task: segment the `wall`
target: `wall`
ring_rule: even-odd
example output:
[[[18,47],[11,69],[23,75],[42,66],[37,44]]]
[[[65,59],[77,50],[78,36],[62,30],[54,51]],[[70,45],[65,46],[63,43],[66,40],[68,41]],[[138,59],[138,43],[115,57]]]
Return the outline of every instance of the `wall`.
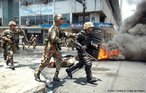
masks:
[[[0,0],[0,18],[2,18],[2,0]]]
[[[117,28],[117,26],[116,21],[113,16],[111,7],[110,7],[106,1],[107,0],[102,0],[102,6],[101,6],[103,11],[106,16],[106,20],[104,21],[109,22],[113,23]]]

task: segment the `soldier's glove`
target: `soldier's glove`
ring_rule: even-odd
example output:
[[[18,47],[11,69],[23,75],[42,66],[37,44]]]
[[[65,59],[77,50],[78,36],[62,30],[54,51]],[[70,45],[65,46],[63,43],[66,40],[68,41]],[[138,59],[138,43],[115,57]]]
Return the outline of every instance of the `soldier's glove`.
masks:
[[[91,45],[95,48],[98,49],[100,45],[100,43],[96,44],[91,41]]]

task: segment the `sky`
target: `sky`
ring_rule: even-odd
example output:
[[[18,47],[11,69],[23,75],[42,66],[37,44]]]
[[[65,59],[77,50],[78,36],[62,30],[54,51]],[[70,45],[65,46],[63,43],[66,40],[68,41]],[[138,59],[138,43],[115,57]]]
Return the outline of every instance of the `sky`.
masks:
[[[122,9],[121,8],[122,12],[122,20],[123,20],[128,17],[132,15],[132,13],[133,15],[136,9],[136,5],[142,0],[119,0],[120,4],[120,6],[122,2],[122,8],[121,6]]]

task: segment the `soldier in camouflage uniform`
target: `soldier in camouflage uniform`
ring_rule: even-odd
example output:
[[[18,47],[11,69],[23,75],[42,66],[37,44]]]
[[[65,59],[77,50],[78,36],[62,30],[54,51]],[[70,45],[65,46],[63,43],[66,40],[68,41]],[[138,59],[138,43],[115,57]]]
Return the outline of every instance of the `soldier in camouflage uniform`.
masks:
[[[8,25],[9,25],[10,28],[3,31],[2,36],[3,43],[4,55],[4,60],[6,60],[6,62],[7,66],[10,62],[11,64],[10,69],[11,67],[14,71],[13,57],[14,52],[15,53],[18,48],[19,50],[19,35],[25,36],[26,38],[26,36],[24,32],[20,29],[16,29],[16,23],[14,21],[10,21]],[[28,41],[27,38],[26,39],[26,41]]]
[[[54,19],[55,23],[56,24],[52,25],[53,26],[49,29],[47,38],[48,40],[45,45],[44,54],[43,54],[41,63],[36,71],[34,75],[35,75],[35,79],[38,80],[40,80],[40,74],[43,69],[47,66],[49,65],[49,60],[50,62],[51,57],[55,57],[54,58],[56,61],[56,71],[53,78],[53,81],[60,81],[60,79],[58,77],[62,62],[62,56],[60,50],[60,42],[61,38],[63,35],[60,29],[60,25],[63,23],[63,19],[62,15],[58,14],[56,15],[55,15]]]
[[[36,48],[37,40],[37,35],[34,36],[33,34],[32,37],[30,39],[30,43],[28,47],[29,48],[32,44],[34,50]]]

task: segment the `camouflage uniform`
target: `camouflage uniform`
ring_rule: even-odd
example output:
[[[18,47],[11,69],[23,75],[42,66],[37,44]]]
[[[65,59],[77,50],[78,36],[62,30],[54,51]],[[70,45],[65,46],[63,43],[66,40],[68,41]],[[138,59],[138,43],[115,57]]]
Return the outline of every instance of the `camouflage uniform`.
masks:
[[[14,21],[10,21],[8,25],[9,25],[10,28],[6,30],[4,30],[2,34],[3,46],[2,46],[4,50],[4,60],[6,60],[6,62],[7,66],[10,62],[11,63],[11,67],[13,71],[14,70],[13,61],[13,54],[17,51],[15,50],[19,49],[19,35],[23,35],[25,37],[26,41],[28,41],[26,37],[24,32],[21,30],[19,26],[18,25],[19,30],[16,29],[16,23]]]
[[[49,62],[52,57],[56,60],[56,70],[53,80],[55,80],[59,81],[58,75],[60,70],[62,61],[62,57],[61,55],[59,43],[61,36],[60,34],[61,32],[60,28],[54,25],[50,28],[49,32],[48,41],[46,45],[45,46],[44,53],[42,57],[41,63],[39,67],[36,72],[36,74],[40,73],[45,67],[49,65]]]
[[[59,73],[62,63],[62,56],[60,51],[61,49],[61,45],[60,47],[61,41],[61,37],[70,37],[75,35],[73,34],[74,35],[70,34],[66,35],[65,32],[62,32],[59,26],[63,23],[63,19],[62,15],[58,14],[54,17],[55,24],[49,29],[47,39],[49,40],[45,40],[45,47],[41,62],[41,64],[40,64],[38,69],[36,71],[34,75],[35,75],[35,79],[37,80],[38,78],[40,81],[40,73],[45,67],[49,65],[49,62],[52,57],[55,59],[56,63],[56,71],[53,78],[53,81],[60,81],[60,79],[58,77]]]
[[[30,43],[28,47],[28,48],[32,45],[34,49],[36,48],[37,36],[36,34],[36,36],[32,36],[30,39]]]
[[[48,38],[48,41],[45,46],[44,53],[42,57],[41,63],[39,67],[36,71],[34,75],[35,75],[35,79],[39,79],[40,81],[40,73],[47,65],[48,67],[49,62],[52,57],[54,57],[54,58],[56,61],[56,70],[55,74],[53,78],[53,81],[60,81],[60,78],[59,80],[58,76],[61,66],[62,62],[62,58],[60,50],[61,50],[60,47],[61,36],[62,37],[61,31],[59,26],[63,23],[63,19],[62,15],[58,14],[56,15],[55,15],[54,19],[55,23],[49,30],[47,40]]]
[[[23,31],[21,30],[16,30],[16,29],[12,31],[13,30],[7,29],[6,31],[5,29],[2,35],[3,43],[4,54],[4,58],[6,61],[7,66],[10,62],[11,64],[12,69],[13,67],[13,54],[17,51],[15,50],[19,49],[19,35],[23,35],[24,36],[25,35]],[[6,41],[6,39],[10,39],[12,41],[10,42]]]

